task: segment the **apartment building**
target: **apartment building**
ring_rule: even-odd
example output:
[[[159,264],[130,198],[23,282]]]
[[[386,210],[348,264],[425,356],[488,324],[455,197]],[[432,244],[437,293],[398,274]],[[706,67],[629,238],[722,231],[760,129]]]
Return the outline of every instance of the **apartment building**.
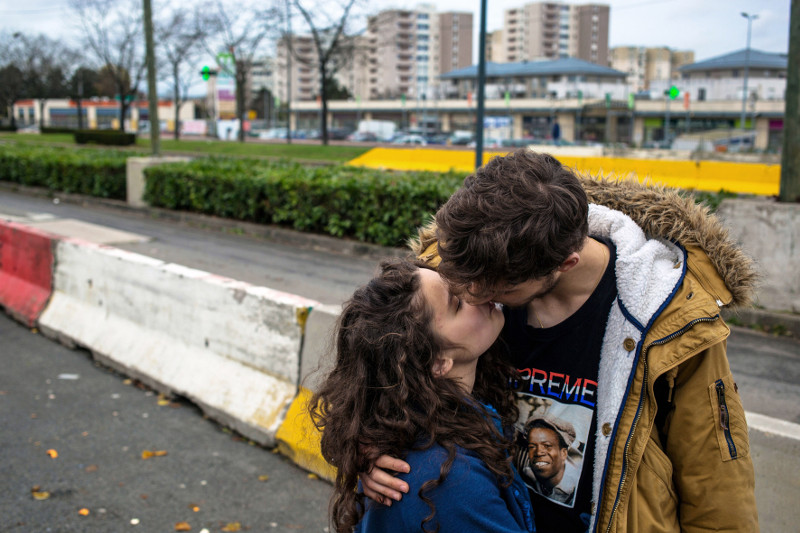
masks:
[[[311,35],[303,34],[294,34],[289,37],[285,36],[278,41],[276,52],[274,75],[274,94],[282,100],[302,101],[315,100],[320,92],[320,87],[318,71],[316,67],[318,55]],[[291,69],[289,72],[289,59],[291,59]],[[288,58],[290,49],[292,53],[292,57]]]
[[[559,2],[534,2],[515,8],[505,10],[502,37],[505,54],[504,62],[513,62],[574,57],[604,66],[608,64],[608,48],[609,6],[601,4],[572,5]],[[502,57],[492,49],[493,57]]]
[[[439,84],[438,76],[442,74],[472,64],[473,14],[464,12],[437,12],[432,4],[420,4],[413,10],[385,10],[368,19],[366,38],[367,48],[364,54],[367,64],[367,92],[359,96],[368,100],[397,98],[403,95],[407,98],[436,98]]]
[[[647,47],[624,46],[611,49],[609,56],[609,65],[613,68],[628,74],[626,81],[632,93],[650,90],[652,82],[659,80],[674,80],[680,77],[680,67],[694,63],[694,52],[674,50],[664,47]]]

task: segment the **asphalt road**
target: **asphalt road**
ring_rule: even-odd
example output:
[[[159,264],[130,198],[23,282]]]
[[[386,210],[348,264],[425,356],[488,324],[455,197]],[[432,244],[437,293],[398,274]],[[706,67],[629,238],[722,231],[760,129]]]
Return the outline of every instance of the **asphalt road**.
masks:
[[[0,428],[0,451],[0,532],[173,532],[179,522],[188,522],[192,532],[218,532],[230,524],[239,523],[242,531],[290,531],[325,532],[330,483],[312,478],[282,456],[248,442],[206,419],[190,403],[160,400],[158,395],[93,362],[88,352],[68,349],[32,332],[0,312]],[[142,459],[144,451],[166,451],[166,455]],[[50,493],[46,499],[34,499],[34,487],[38,493]],[[53,449],[58,457],[47,455]]]

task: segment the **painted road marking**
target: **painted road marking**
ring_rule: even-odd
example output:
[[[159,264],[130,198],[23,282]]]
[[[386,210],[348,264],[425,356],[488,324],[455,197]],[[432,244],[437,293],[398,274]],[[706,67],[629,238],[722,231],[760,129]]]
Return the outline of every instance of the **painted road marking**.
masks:
[[[797,440],[800,440],[800,424],[798,424],[756,413],[749,412],[745,412],[746,417],[749,429],[760,431],[766,433]]]

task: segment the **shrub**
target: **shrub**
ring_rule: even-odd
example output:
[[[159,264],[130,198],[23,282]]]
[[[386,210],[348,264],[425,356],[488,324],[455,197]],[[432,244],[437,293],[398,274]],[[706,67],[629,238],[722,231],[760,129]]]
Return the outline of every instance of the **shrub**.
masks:
[[[33,146],[21,144],[1,144],[0,149],[0,180],[18,183],[23,185],[45,187],[52,191],[82,194],[99,197],[124,200],[126,196],[126,158],[131,153],[106,150],[79,150],[66,148]]]
[[[4,125],[0,124],[0,132],[16,132],[17,130],[18,129],[16,125]]]
[[[272,223],[302,231],[321,233],[389,246],[399,246],[423,224],[461,183],[464,175],[427,172],[395,173],[341,166],[309,168],[295,163],[239,159],[205,158],[186,163],[175,163],[151,167],[145,170],[146,181],[145,200],[151,205],[172,209],[181,209],[217,216],[261,223]]]
[[[42,134],[73,134],[77,131],[75,128],[59,127],[44,127],[40,129]]]
[[[93,143],[105,145],[122,146],[132,145],[136,143],[136,138],[135,134],[121,132],[116,130],[74,130],[75,142],[79,144]]]

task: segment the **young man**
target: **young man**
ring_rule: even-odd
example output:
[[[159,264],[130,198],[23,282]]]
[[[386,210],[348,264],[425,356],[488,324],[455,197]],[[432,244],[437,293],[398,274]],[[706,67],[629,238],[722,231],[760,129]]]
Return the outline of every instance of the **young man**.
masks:
[[[520,445],[526,446],[524,428],[530,418],[547,414],[570,420],[575,432],[574,449],[581,473],[569,505],[530,490],[538,532],[758,531],[754,478],[744,413],[726,356],[727,327],[720,316],[720,306],[748,304],[755,275],[750,262],[728,238],[725,230],[705,209],[671,191],[644,186],[632,180],[615,182],[580,178],[549,155],[522,150],[492,160],[470,177],[436,214],[435,224],[421,230],[416,253],[435,265],[455,290],[471,301],[494,301],[504,304],[507,318],[503,335],[521,379],[511,385],[520,400]],[[365,494],[377,500],[397,499],[409,488],[380,469],[405,471],[408,465],[396,459],[382,458],[363,480]]]

